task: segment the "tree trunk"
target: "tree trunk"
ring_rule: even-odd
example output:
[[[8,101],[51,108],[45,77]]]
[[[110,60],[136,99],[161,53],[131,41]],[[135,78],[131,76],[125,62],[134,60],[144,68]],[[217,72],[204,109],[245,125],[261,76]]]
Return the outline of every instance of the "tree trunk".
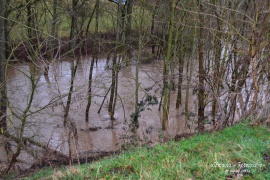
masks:
[[[257,80],[257,67],[256,69],[257,64],[255,54],[256,56],[255,47],[255,43],[256,27],[258,20],[258,13],[259,15],[258,8],[258,1],[256,0],[254,0],[254,23],[252,29],[253,32],[252,33],[250,48],[250,53],[252,64],[252,75],[254,90],[254,95],[253,97],[251,111],[256,109],[257,102],[259,90],[259,88]]]
[[[88,122],[89,120],[89,110],[91,105],[92,97],[92,77],[94,65],[95,59],[97,62],[98,56],[97,58],[98,52],[98,36],[99,22],[98,17],[99,19],[99,0],[96,0],[96,6],[95,10],[96,14],[96,20],[94,40],[94,48],[93,57],[91,63],[89,72],[88,87],[88,102],[86,107],[85,118],[85,122]]]
[[[140,114],[139,109],[138,103],[139,101],[139,64],[141,57],[143,43],[142,38],[143,21],[144,21],[142,17],[139,22],[139,41],[138,46],[139,44],[138,50],[138,54],[136,58],[136,64],[135,81],[135,114],[133,120],[134,126],[135,124],[135,130],[137,126],[138,128],[138,122],[139,112]],[[140,1],[140,16],[143,17],[144,17],[144,2]]]
[[[51,35],[50,42],[49,57],[46,61],[44,72],[44,75],[47,76],[48,76],[49,72],[50,63],[54,57],[55,37],[56,39],[56,26],[57,16],[56,12],[57,4],[57,0],[53,0],[53,15],[52,20]]]
[[[33,36],[32,32],[33,30],[33,21],[32,23],[33,19],[32,8],[30,2],[30,0],[26,0],[27,16],[27,28],[28,36],[29,40],[31,40]]]
[[[173,32],[173,35],[174,39],[172,43],[172,50],[171,54],[173,54],[172,57],[172,59],[170,61],[170,67],[171,75],[172,75],[170,79],[170,86],[172,91],[175,91],[176,90],[175,85],[175,73],[174,75],[175,71],[176,58],[177,56],[176,57],[177,49],[177,44],[179,36],[179,28],[176,29],[175,25],[174,27],[173,25],[174,30],[172,30],[177,32]]]
[[[108,110],[110,117],[111,120],[115,120],[114,115],[116,102],[115,102],[117,99],[118,78],[118,69],[119,63],[117,63],[117,58],[121,44],[120,41],[121,34],[123,26],[122,25],[122,10],[123,8],[121,3],[118,3],[117,18],[117,25],[116,42],[116,46],[114,50],[113,60],[112,65],[112,80],[110,97],[109,101]]]
[[[155,24],[155,18],[156,14],[159,4],[159,0],[157,0],[152,14],[151,25],[151,35],[153,40],[152,49],[152,54],[154,57],[155,53],[156,42],[157,44],[156,39],[154,32]]]
[[[196,26],[195,24],[194,32],[194,36],[192,42],[192,50],[189,63],[188,61],[189,66],[187,66],[186,74],[188,74],[188,68],[190,69],[189,71],[189,75],[187,77],[187,84],[185,98],[185,115],[188,120],[189,118],[189,100],[190,86],[193,74],[194,69],[192,68],[194,68],[193,61],[194,56],[195,58],[196,48],[197,50],[196,43],[196,35],[197,31]]]
[[[5,34],[5,21],[3,17],[5,16],[5,0],[0,0],[0,133],[6,132],[7,128],[6,116],[7,106],[6,85],[6,77],[5,79],[6,73],[6,63],[5,46],[5,39],[6,41]]]
[[[70,35],[71,45],[70,47],[71,49],[73,60],[71,64],[71,80],[68,94],[68,98],[67,103],[64,110],[64,126],[66,126],[71,103],[71,99],[73,91],[74,85],[74,81],[76,73],[78,61],[75,54],[76,42],[76,38],[75,38],[77,31],[76,32],[77,26],[77,10],[78,0],[73,0],[72,3],[72,18]]]
[[[215,48],[215,52],[214,71],[214,80],[213,84],[214,84],[213,88],[214,94],[212,105],[212,119],[213,127],[216,123],[216,119],[217,105],[217,96],[221,95],[220,94],[220,90],[222,83],[221,79],[222,77],[222,76],[220,72],[221,53],[222,49],[222,45],[221,40],[222,36],[221,31],[221,22],[218,15],[217,16],[216,14],[217,28],[217,33],[214,42]],[[215,13],[217,14],[217,12]]]
[[[199,41],[198,45],[199,55],[199,79],[198,90],[199,88],[198,97],[198,128],[199,132],[203,132],[204,130],[204,107],[205,109],[204,100],[204,96],[205,92],[204,87],[204,62],[203,55],[204,57],[203,40],[203,30],[202,26],[204,25],[203,20],[203,16],[201,15],[199,17],[200,24],[198,41]],[[199,4],[201,14],[203,12],[203,9],[201,4]]]
[[[110,115],[110,119],[113,120],[114,120],[114,111],[113,107],[115,92],[117,87],[116,86],[116,77],[117,69],[116,71],[117,66],[116,68],[117,64],[117,55],[115,51],[112,64],[112,79],[111,90],[109,102],[108,109],[108,111]]]
[[[178,62],[179,67],[178,74],[179,74],[178,77],[178,89],[176,103],[176,109],[179,109],[181,104],[182,98],[182,86],[183,74],[184,60],[184,56],[183,41],[183,37],[181,37],[181,41],[180,45],[181,47],[178,53],[179,53]]]
[[[131,37],[132,29],[132,16],[133,4],[133,0],[127,0],[126,4],[125,21],[125,40],[123,40],[123,43],[125,43],[125,55],[124,59],[126,63],[126,66],[130,66],[132,57],[131,47],[132,43]]]
[[[170,106],[170,83],[169,85],[170,79],[169,75],[170,63],[172,54],[171,49],[172,51],[173,30],[174,24],[174,16],[175,4],[175,0],[171,0],[170,3],[170,10],[169,23],[168,40],[166,56],[164,63],[164,70],[163,74],[164,78],[163,83],[163,105],[162,124],[162,130],[166,131],[168,127],[169,110]]]
[[[133,0],[127,0],[126,5],[127,6],[126,9],[126,16],[127,20],[126,25],[126,37],[129,41],[130,39],[130,37],[132,29],[132,16],[133,4]]]

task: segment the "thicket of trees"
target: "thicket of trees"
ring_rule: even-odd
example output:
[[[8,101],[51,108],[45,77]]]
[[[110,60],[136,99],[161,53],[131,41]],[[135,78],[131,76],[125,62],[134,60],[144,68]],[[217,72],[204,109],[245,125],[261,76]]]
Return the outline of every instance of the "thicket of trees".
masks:
[[[154,101],[160,105],[162,130],[167,131],[170,109],[175,108],[184,113],[187,119],[195,114],[189,110],[189,97],[192,91],[197,94],[195,115],[198,121],[198,131],[203,132],[206,123],[211,123],[213,128],[217,129],[232,125],[236,119],[256,113],[269,103],[269,93],[268,89],[270,79],[269,40],[270,2],[255,0],[162,0],[71,0],[50,0],[46,1],[36,0],[0,0],[0,121],[1,135],[6,138],[5,145],[9,153],[8,165],[4,173],[8,173],[18,161],[17,159],[23,150],[31,151],[27,145],[31,144],[50,151],[54,151],[31,137],[26,136],[25,127],[32,115],[50,106],[55,102],[59,102],[63,108],[63,124],[69,130],[68,137],[68,143],[77,138],[76,124],[69,117],[71,101],[74,91],[74,82],[81,55],[91,55],[87,92],[87,104],[85,108],[85,121],[88,122],[91,114],[93,69],[98,59],[98,54],[105,54],[111,63],[111,81],[104,99],[108,99],[108,113],[113,123],[116,105],[121,102],[118,95],[118,76],[120,69],[129,66],[136,66],[136,71],[134,93],[134,113],[130,116],[135,128],[139,126],[140,113],[143,106],[147,104],[139,99],[140,82],[139,77],[139,62],[144,61],[150,61],[155,64],[156,59],[163,61],[163,86],[158,103],[155,96],[147,96],[146,101]],[[68,56],[72,58],[69,90],[67,94],[51,100],[48,104],[40,109],[33,109],[33,100],[40,77],[36,74],[37,68],[42,68],[45,77],[50,75],[50,64]],[[27,61],[33,64],[31,71],[27,76],[31,85],[27,100],[22,107],[11,102],[6,84],[8,77],[7,70],[14,62]],[[9,117],[14,117],[19,124],[16,130],[12,127],[8,127],[9,122],[14,120]],[[61,155],[62,159],[68,159],[71,164],[71,149],[68,157]],[[10,150],[9,140],[18,144]],[[177,99],[171,99],[171,94],[174,90],[177,94]],[[206,116],[206,111],[211,113]],[[137,54],[133,57],[133,51]]]

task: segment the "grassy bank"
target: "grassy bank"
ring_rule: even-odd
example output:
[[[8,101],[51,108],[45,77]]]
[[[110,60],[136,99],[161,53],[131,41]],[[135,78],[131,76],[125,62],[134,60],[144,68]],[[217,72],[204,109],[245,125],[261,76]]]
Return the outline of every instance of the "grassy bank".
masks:
[[[165,144],[158,144],[153,148],[145,147],[126,152],[112,159],[108,158],[102,160],[91,164],[84,164],[80,166],[68,167],[64,167],[57,169],[47,168],[26,179],[38,179],[46,177],[45,179],[59,179],[63,178],[68,179],[226,179],[235,178],[237,174],[245,179],[270,179],[270,132],[269,127],[257,126],[251,126],[247,123],[241,123],[237,125],[226,129],[221,132],[215,132],[211,134],[199,135],[192,138],[176,142],[172,141]]]

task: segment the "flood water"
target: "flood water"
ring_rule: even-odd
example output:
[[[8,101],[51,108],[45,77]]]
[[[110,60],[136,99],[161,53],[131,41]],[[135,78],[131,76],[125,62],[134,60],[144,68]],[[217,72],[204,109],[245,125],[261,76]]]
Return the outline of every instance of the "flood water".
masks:
[[[116,106],[115,119],[112,124],[107,110],[109,94],[106,99],[99,115],[98,111],[106,93],[111,85],[111,70],[106,70],[106,59],[100,57],[94,68],[93,75],[93,82],[92,103],[89,115],[89,122],[85,122],[85,110],[87,102],[87,94],[89,70],[91,59],[90,57],[82,57],[79,61],[75,80],[74,91],[72,97],[72,102],[69,114],[70,120],[75,123],[77,129],[78,137],[77,143],[73,143],[73,153],[82,154],[87,153],[115,151],[121,149],[122,145],[129,142],[131,120],[130,116],[134,110],[135,86],[135,66],[121,68],[119,73],[118,92],[118,101]],[[43,76],[43,70],[39,64],[25,63],[12,64],[8,70],[8,79],[7,84],[9,101],[9,131],[14,134],[18,131],[21,124],[21,117],[29,102],[30,98],[30,93],[33,89],[29,79],[30,73],[35,74],[35,80],[36,84],[33,101],[26,119],[25,136],[33,138],[64,154],[68,154],[67,129],[63,127],[63,104],[66,105],[68,91],[70,84],[72,59],[63,59],[60,61],[55,61],[51,64],[48,78]],[[139,64],[139,80],[140,84],[139,95],[139,100],[143,100],[147,94],[156,96],[160,102],[162,85],[163,61],[157,60],[149,64]],[[155,105],[146,107],[139,118],[139,127],[136,133],[141,140],[141,144],[148,143],[153,144],[160,140],[161,130],[161,113],[158,109],[159,105]],[[167,134],[173,135],[193,131],[195,118],[191,119],[187,122],[181,106],[179,110],[175,110],[177,91],[171,93],[171,103]],[[189,103],[189,111],[194,113],[197,96],[190,92],[188,99]],[[182,105],[185,101],[185,89],[182,92]],[[0,149],[1,156],[4,156],[4,150]],[[26,155],[20,158],[25,159]],[[3,162],[4,157],[0,157]],[[77,144],[76,149],[74,144]]]

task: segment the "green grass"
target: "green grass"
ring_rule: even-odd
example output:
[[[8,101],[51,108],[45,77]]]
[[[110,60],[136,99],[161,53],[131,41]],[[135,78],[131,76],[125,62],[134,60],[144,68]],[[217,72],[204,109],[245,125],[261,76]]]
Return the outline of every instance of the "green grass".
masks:
[[[254,127],[250,126],[246,123],[242,123],[232,127],[228,128],[220,132],[215,132],[211,134],[199,135],[192,138],[176,142],[172,141],[165,144],[159,144],[153,148],[145,147],[126,152],[114,158],[106,158],[98,162],[71,167],[63,167],[59,169],[46,168],[38,172],[31,177],[25,179],[38,179],[46,177],[49,179],[209,179],[224,179],[235,172],[240,169],[239,161],[240,162],[258,167],[251,167],[244,170],[250,173],[243,176],[242,179],[270,179],[270,167],[269,162],[263,160],[264,153],[270,155],[270,133],[268,128],[260,126]],[[259,167],[257,164],[260,164],[264,167]]]

